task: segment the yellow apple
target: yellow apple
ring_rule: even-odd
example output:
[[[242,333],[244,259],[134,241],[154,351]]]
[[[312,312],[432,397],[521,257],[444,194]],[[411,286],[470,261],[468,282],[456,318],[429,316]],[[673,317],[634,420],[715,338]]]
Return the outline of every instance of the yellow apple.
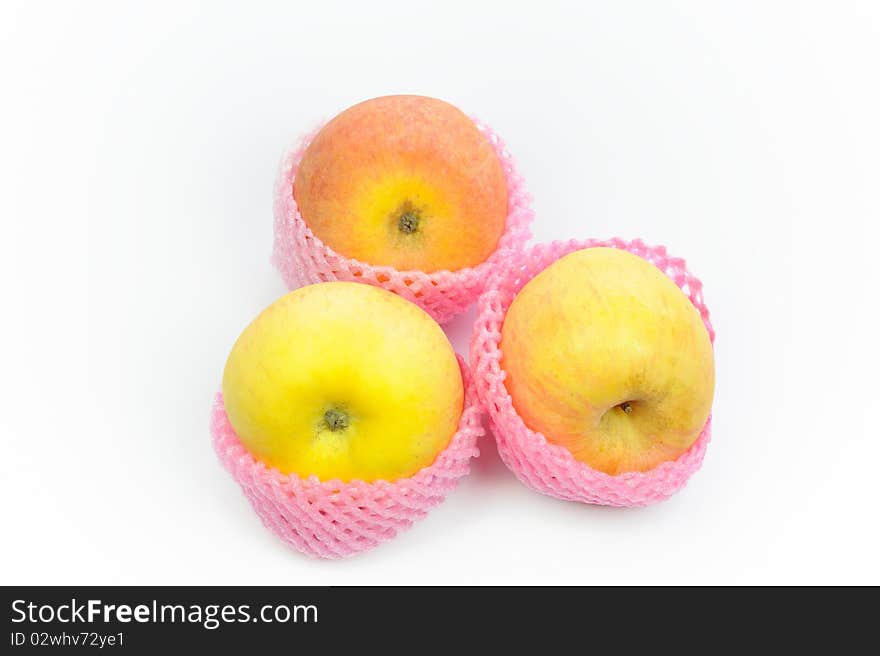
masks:
[[[265,309],[244,331],[234,345],[225,366],[222,388],[224,405],[231,424],[246,448],[258,459],[286,473],[330,479],[374,481],[380,479],[391,481],[411,475],[431,464],[456,432],[463,405],[463,383],[455,353],[439,325],[419,307],[383,289],[359,283],[333,282],[308,286],[287,294]]]
[[[571,253],[546,268],[522,288],[507,311],[502,329],[502,367],[514,407],[529,429],[542,433],[548,441],[567,448],[574,457],[595,469],[612,475],[632,471],[648,471],[664,461],[676,459],[697,440],[710,412],[714,389],[714,358],[711,340],[697,310],[676,284],[651,263],[626,251],[610,248],[590,248]]]

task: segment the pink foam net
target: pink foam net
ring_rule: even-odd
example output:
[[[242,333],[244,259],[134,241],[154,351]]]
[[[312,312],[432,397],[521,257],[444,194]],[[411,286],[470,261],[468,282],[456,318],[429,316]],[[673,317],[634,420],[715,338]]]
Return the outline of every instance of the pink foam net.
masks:
[[[627,250],[654,264],[679,286],[698,310],[713,342],[715,334],[702,295],[702,283],[686,270],[685,260],[668,255],[665,248],[647,246],[641,240],[629,241],[613,239],[606,241],[597,240],[556,242],[538,245],[525,252],[510,254],[507,267],[494,272],[478,302],[478,315],[471,344],[471,361],[479,399],[488,413],[500,455],[505,464],[526,485],[538,491],[561,499],[621,507],[644,506],[666,499],[685,485],[690,475],[700,467],[710,438],[711,416],[697,441],[675,461],[666,462],[647,472],[632,472],[613,476],[595,470],[574,458],[566,448],[548,442],[543,435],[528,428],[516,412],[504,383],[505,374],[501,367],[501,330],[505,314],[518,291],[537,274],[561,257],[579,249],[604,246]]]
[[[300,160],[317,131],[305,137],[299,145],[286,153],[281,162],[275,188],[274,217],[274,246],[272,260],[290,289],[313,283],[338,280],[364,282],[385,288],[423,307],[438,323],[444,323],[465,310],[483,290],[487,278],[502,262],[501,251],[520,251],[530,236],[529,228],[533,215],[530,205],[531,200],[521,176],[517,173],[512,156],[501,139],[486,125],[474,119],[477,126],[494,148],[502,164],[508,191],[508,213],[505,230],[494,253],[484,262],[474,267],[429,273],[418,271],[400,271],[390,266],[373,266],[338,254],[314,235],[300,215],[292,192],[294,180]]]
[[[338,480],[321,481],[314,476],[304,479],[296,475],[286,475],[254,458],[242,444],[228,420],[221,394],[217,395],[212,411],[210,424],[214,448],[223,465],[238,483],[265,526],[293,548],[310,556],[325,558],[347,557],[375,547],[425,516],[430,509],[441,503],[457,484],[457,480],[468,473],[470,459],[479,455],[477,440],[484,432],[472,379],[463,360],[459,358],[465,390],[464,408],[457,431],[444,451],[439,454],[433,463],[410,477],[391,482],[379,481],[368,483],[361,481],[342,482]]]

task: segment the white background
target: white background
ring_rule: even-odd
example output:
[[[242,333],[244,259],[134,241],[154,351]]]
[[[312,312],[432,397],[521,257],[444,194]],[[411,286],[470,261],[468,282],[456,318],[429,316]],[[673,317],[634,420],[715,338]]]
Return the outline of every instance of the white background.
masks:
[[[880,6],[875,2],[457,3],[311,1],[295,3],[3,3],[0,12],[0,266],[3,306],[0,328],[0,505],[0,583],[292,584],[565,583],[880,583],[877,470],[880,453],[878,383],[876,238],[880,209]],[[295,553],[264,529],[209,447],[208,413],[228,350],[249,319],[285,290],[270,263],[272,186],[281,150],[301,133],[356,101],[389,93],[419,93],[444,98],[490,123],[508,142],[535,198],[535,239],[620,235],[665,244],[701,277],[718,335],[714,435],[703,469],[670,501],[648,509],[616,510],[562,502],[528,491],[506,471],[488,438],[469,478],[427,519],[374,552],[341,562],[316,562]],[[454,344],[466,353],[473,310],[450,326]]]

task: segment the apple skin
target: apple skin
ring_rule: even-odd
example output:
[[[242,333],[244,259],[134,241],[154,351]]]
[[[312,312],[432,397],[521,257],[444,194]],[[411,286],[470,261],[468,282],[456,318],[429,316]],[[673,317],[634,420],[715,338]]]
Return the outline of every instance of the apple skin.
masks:
[[[303,220],[320,240],[339,254],[374,265],[389,265],[401,270],[440,271],[474,266],[486,260],[495,249],[505,227],[507,212],[507,189],[503,169],[493,147],[468,116],[447,102],[422,96],[400,95],[371,99],[347,109],[327,123],[312,140],[303,155],[293,183],[293,194]]]
[[[610,476],[633,471],[649,471],[663,462],[677,459],[697,440],[711,410],[714,387],[714,356],[710,337],[696,309],[680,289],[656,267],[636,255],[613,248],[589,248],[573,252],[547,267],[522,288],[506,313],[501,335],[502,367],[514,407],[528,428],[543,434],[548,441],[567,448],[576,459]]]
[[[304,287],[285,295],[264,310],[239,336],[226,362],[222,386],[224,405],[231,424],[244,446],[258,459],[286,474],[330,480],[392,481],[409,476],[433,462],[455,434],[463,408],[463,383],[455,353],[439,325],[417,306],[383,289],[358,283],[330,282]]]

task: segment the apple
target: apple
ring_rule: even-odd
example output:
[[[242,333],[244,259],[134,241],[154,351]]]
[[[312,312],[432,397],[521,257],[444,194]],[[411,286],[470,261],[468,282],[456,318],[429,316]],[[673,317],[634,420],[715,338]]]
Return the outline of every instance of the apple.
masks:
[[[623,250],[596,247],[575,251],[551,264],[523,287],[511,303],[502,325],[501,348],[505,385],[515,409],[528,427],[571,452],[574,458],[607,475],[650,470],[662,462],[678,459],[698,438],[710,413],[714,389],[714,356],[710,337],[694,305],[663,272],[642,258]]]
[[[388,265],[398,269],[424,271],[455,270],[480,264],[491,255],[504,231],[508,208],[507,187],[501,163],[491,144],[468,117],[452,105],[437,99],[406,94],[372,99],[353,106],[329,121],[310,142],[299,164],[292,191],[300,213],[312,232],[325,244],[343,256],[374,265]]]
[[[222,380],[223,401],[230,423],[244,446],[259,460],[285,473],[328,480],[392,481],[409,476],[432,463],[456,433],[463,406],[463,382],[455,353],[439,325],[419,307],[381,288],[351,282],[329,282],[303,287],[282,297],[265,309],[240,335],[229,354]]]

